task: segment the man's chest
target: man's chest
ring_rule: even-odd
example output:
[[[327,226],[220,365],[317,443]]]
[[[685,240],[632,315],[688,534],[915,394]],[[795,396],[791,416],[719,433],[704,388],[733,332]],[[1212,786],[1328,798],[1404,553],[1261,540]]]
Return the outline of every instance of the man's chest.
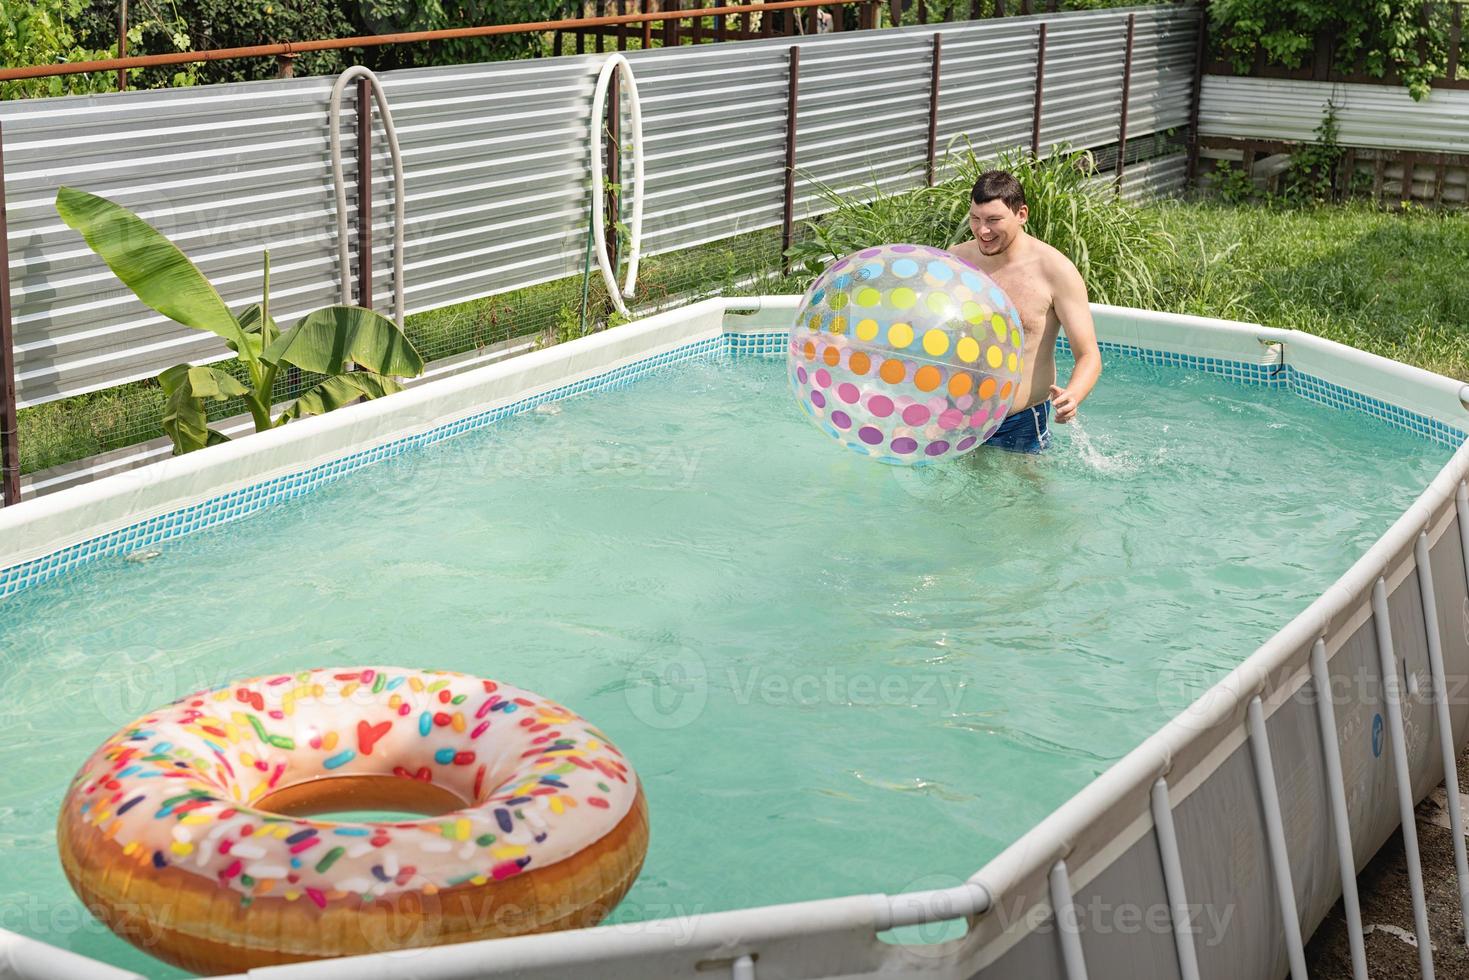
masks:
[[[1052,320],[1053,296],[1051,290],[1043,280],[1022,270],[1007,271],[990,275],[1011,300],[1019,312],[1028,348],[1043,339]]]

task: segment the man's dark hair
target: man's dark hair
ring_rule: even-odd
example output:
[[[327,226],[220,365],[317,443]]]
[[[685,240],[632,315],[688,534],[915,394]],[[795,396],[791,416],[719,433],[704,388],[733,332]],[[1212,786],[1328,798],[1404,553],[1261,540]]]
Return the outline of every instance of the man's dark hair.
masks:
[[[1019,208],[1026,204],[1024,193],[1019,181],[1010,173],[1002,170],[991,170],[982,173],[974,184],[971,197],[974,204],[983,204],[996,199],[1000,200],[1013,212],[1018,213]]]

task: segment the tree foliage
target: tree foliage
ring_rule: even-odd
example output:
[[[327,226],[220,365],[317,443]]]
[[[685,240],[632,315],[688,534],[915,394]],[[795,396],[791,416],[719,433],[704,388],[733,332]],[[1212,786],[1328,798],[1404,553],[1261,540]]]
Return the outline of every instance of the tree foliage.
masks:
[[[1448,4],[1425,5],[1419,0],[1213,0],[1208,9],[1217,47],[1241,74],[1250,68],[1259,50],[1269,62],[1289,68],[1301,67],[1313,51],[1319,34],[1334,39],[1333,57],[1339,70],[1348,71],[1360,62],[1375,77],[1398,74],[1415,100],[1427,97],[1432,79],[1443,73],[1446,63]]]
[[[80,27],[88,11],[88,0],[0,0],[0,62],[7,66],[23,66],[74,63],[113,57],[117,55],[117,36],[115,16],[110,33],[93,37]],[[0,98],[6,99],[106,92],[117,89],[117,73],[93,73],[17,80],[0,83]],[[129,32],[130,41],[140,38],[145,31],[159,31],[176,50],[188,45],[187,36],[169,28],[170,24],[144,14]],[[186,71],[166,80],[171,84],[190,84],[193,73]],[[130,81],[139,76],[130,72]]]
[[[160,54],[178,50],[204,50],[340,36],[353,33],[342,3],[318,0],[129,0],[129,55]],[[66,0],[80,7],[74,19],[76,34],[87,43],[98,47],[116,44],[118,0]],[[269,57],[210,63],[192,66],[191,76],[200,83],[229,82],[276,77],[279,67]],[[297,58],[295,69],[299,74],[330,73],[345,67],[344,52],[310,52]],[[140,69],[135,80],[140,87],[164,87],[175,83],[175,68]]]
[[[356,34],[383,34],[501,24],[532,23],[576,15],[577,4],[569,0],[355,0],[343,4],[351,9]],[[363,63],[377,70],[404,67],[463,64],[525,57],[539,52],[545,40],[539,35],[519,34],[499,37],[471,38],[412,45],[396,45],[364,50]]]
[[[311,39],[384,34],[554,19],[577,9],[572,0],[187,0],[130,0],[129,54],[157,54],[186,49],[207,50]],[[293,68],[296,75],[333,74],[356,62],[377,70],[466,63],[524,57],[537,51],[544,41],[537,35],[512,36],[305,53],[297,57]],[[0,0],[0,8],[41,6],[63,8],[56,19],[81,50],[91,46],[100,58],[116,52],[118,0]],[[279,68],[271,58],[206,63],[194,67],[191,76],[202,83],[233,82],[277,77]],[[133,75],[142,88],[176,84],[172,69],[147,69]],[[34,63],[48,56],[19,52],[6,63]]]

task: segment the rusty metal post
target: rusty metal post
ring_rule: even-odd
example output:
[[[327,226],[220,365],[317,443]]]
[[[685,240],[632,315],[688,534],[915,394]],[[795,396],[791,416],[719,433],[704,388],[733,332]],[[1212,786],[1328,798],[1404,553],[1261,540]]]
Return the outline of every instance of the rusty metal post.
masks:
[[[619,23],[617,30],[618,51],[627,51],[628,31],[628,27],[626,23]],[[617,0],[617,12],[619,16],[626,16],[627,12],[626,6],[627,0]]]
[[[1121,195],[1126,163],[1126,153],[1130,90],[1134,48],[1136,14],[1128,14],[1122,84],[1120,117],[1116,171],[1116,192]]]
[[[901,26],[904,4],[903,0],[890,0],[890,14],[893,27]]]
[[[601,28],[598,28],[595,35],[595,49],[597,53],[604,53],[605,49],[605,37]],[[595,16],[599,18],[606,16],[606,0],[596,0],[594,11]]]
[[[0,134],[0,483],[4,506],[10,506],[20,502],[17,408],[8,249],[8,230],[4,189],[3,134]]]
[[[1190,188],[1196,181],[1200,146],[1199,119],[1202,82],[1207,54],[1208,5],[1205,1],[1200,7],[1200,20],[1196,40],[1195,63],[1188,121],[1189,134],[1187,152],[1185,188]]]
[[[994,10],[992,16],[998,18],[1006,16],[1004,0],[995,0],[994,5]]]
[[[787,274],[791,271],[787,254],[792,244],[793,238],[795,175],[798,130],[800,46],[796,45],[789,49],[789,68],[783,215],[782,224],[781,255],[782,270]]]
[[[607,118],[606,179],[612,183],[605,197],[606,219],[606,244],[610,263],[615,274],[619,261],[619,249],[620,239],[618,225],[620,219],[621,177],[620,134],[620,103],[621,69],[614,71],[609,84]]]
[[[119,9],[118,28],[118,58],[126,58],[128,11],[128,5],[127,0],[121,0]],[[118,91],[125,91],[127,86],[127,69],[118,69]]]
[[[927,153],[926,174],[927,184],[931,187],[935,185],[936,154],[941,71],[942,33],[936,31],[933,36],[931,68],[930,101],[927,140]]]
[[[294,64],[297,56],[290,54],[280,54],[276,56],[277,66],[277,77],[283,79],[294,78]]]
[[[652,20],[642,22],[642,49],[646,50],[652,47]],[[642,13],[647,16],[652,10],[652,0],[642,0]]]
[[[1032,126],[1032,155],[1039,157],[1041,119],[1042,119],[1044,69],[1047,41],[1047,24],[1043,21],[1039,26]]]
[[[359,78],[357,82],[357,176],[358,206],[358,305],[369,309],[373,307],[372,211],[372,184],[371,123],[372,119],[371,89],[367,78]]]

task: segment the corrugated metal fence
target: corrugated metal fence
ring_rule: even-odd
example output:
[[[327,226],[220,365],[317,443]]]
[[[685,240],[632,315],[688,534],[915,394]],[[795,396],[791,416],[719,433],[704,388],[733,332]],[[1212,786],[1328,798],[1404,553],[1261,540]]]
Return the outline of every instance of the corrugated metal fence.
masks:
[[[218,339],[173,324],[139,304],[54,212],[55,190],[66,184],[104,195],[137,211],[180,244],[236,308],[258,300],[262,250],[271,250],[273,313],[284,323],[339,296],[327,109],[332,78],[309,78],[0,104],[8,211],[18,405],[24,407],[148,377],[173,364],[229,356]],[[1041,24],[1048,29],[1040,119],[1040,150],[1059,142],[1097,148],[1117,141],[1127,19],[1136,16],[1129,129],[1135,137],[1187,124],[1199,14],[1194,7],[1146,7],[938,25],[803,38],[798,96],[796,217],[825,207],[808,176],[842,191],[893,193],[924,183],[934,38],[943,36],[937,112],[938,147],[962,136],[983,152],[1030,144]],[[590,100],[601,55],[392,72],[382,76],[401,142],[406,172],[405,298],[411,314],[580,273],[589,207]],[[782,223],[791,39],[629,52],[642,93],[647,159],[645,254],[665,253]],[[391,177],[380,137],[375,139],[373,264],[380,310],[391,293]],[[1133,168],[1123,192],[1133,197],[1182,186],[1181,158]],[[340,116],[346,180],[355,195],[355,109],[349,95]]]
[[[1469,153],[1469,89],[1435,88],[1423,102],[1415,102],[1402,85],[1363,84],[1205,75],[1198,128],[1204,137],[1311,142],[1330,102],[1335,107],[1341,145],[1460,154]]]

